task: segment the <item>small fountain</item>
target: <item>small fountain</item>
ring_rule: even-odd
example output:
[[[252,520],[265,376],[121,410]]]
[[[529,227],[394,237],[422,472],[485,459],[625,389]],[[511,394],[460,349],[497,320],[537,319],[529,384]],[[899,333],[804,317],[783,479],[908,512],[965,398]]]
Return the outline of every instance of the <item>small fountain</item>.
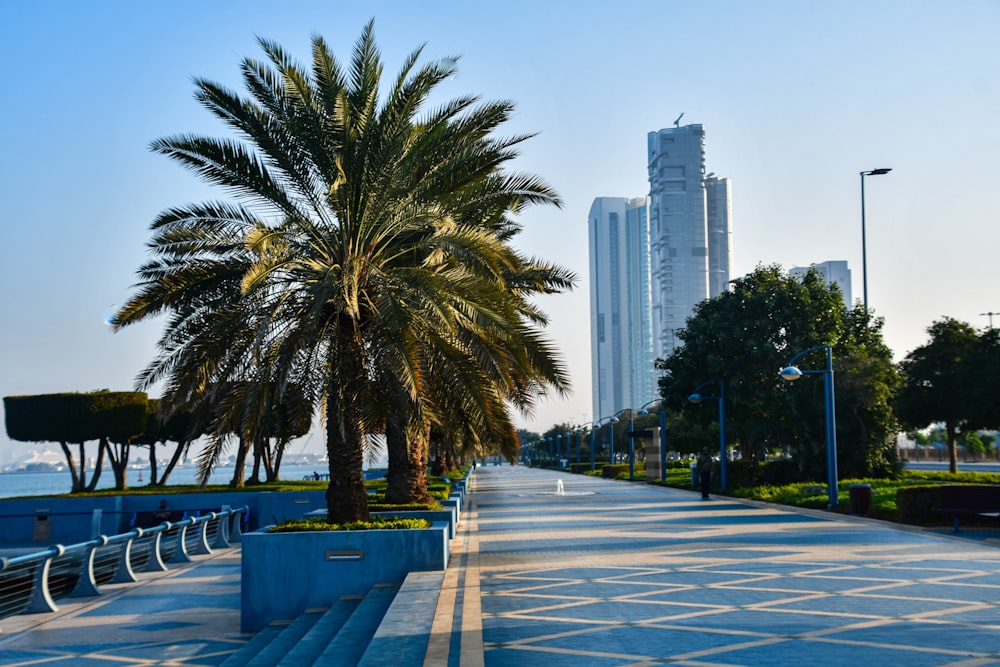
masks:
[[[560,478],[559,480],[558,478],[557,483],[556,495],[561,495],[559,496],[565,495],[564,492],[564,487],[563,482]]]

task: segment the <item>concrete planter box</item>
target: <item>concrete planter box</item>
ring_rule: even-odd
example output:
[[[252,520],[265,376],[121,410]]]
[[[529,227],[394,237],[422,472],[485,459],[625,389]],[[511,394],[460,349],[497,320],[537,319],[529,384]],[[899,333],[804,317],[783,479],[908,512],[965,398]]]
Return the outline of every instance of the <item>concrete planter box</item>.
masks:
[[[420,529],[270,533],[263,530],[243,535],[241,578],[241,632],[256,632],[273,621],[291,619],[309,608],[329,606],[345,595],[363,595],[376,584],[401,583],[409,572],[445,570],[448,563],[448,523],[436,522],[429,529]]]
[[[454,521],[457,526],[460,518],[460,501],[453,498],[452,499],[439,501],[443,509],[450,509],[453,513]]]

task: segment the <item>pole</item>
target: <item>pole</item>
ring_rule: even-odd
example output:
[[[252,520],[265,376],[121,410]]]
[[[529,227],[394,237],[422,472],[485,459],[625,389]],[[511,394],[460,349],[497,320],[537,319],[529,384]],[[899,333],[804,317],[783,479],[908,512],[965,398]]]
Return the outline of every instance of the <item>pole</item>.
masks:
[[[595,471],[595,460],[596,438],[596,423],[591,428],[591,435],[590,458],[590,467],[591,471]]]
[[[660,467],[661,481],[666,482],[666,466],[667,444],[666,421],[666,416],[665,401],[661,401],[660,418]]]
[[[614,464],[614,421],[611,421],[610,424],[609,452],[609,464],[612,465]]]
[[[861,184],[861,211],[862,233],[862,260],[863,282],[863,303],[866,315],[868,311],[867,271],[866,248],[866,232],[865,209],[865,193],[864,189],[865,179],[865,171],[860,172]]]
[[[838,504],[838,479],[836,441],[835,402],[834,393],[834,376],[832,364],[832,349],[827,345],[827,367],[824,376],[825,407],[826,417],[826,434],[828,478],[829,510],[836,511]]]
[[[630,480],[634,478],[634,443],[633,432],[634,428],[633,411],[630,407],[629,411],[628,432],[629,458],[629,478]]]
[[[727,491],[727,448],[726,427],[725,404],[725,396],[724,381],[719,379],[720,393],[718,398],[719,404],[720,438],[720,486],[722,491]]]

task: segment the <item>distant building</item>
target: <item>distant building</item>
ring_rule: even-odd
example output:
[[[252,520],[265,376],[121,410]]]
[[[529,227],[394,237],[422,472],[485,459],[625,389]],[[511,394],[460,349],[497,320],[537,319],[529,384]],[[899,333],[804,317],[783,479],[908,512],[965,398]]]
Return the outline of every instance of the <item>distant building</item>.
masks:
[[[811,265],[807,267],[793,267],[789,269],[789,276],[800,276],[806,274],[810,268],[815,268],[824,279],[827,284],[836,284],[840,289],[845,307],[849,309],[853,306],[851,283],[851,272],[846,261],[827,261]]]
[[[694,124],[663,129],[648,134],[648,166],[652,263],[653,322],[655,357],[667,357],[678,343],[675,332],[684,327],[696,304],[727,290],[732,271],[731,192],[729,180],[705,173],[705,134],[702,124]]]
[[[598,197],[593,203],[588,217],[591,289],[592,399],[594,420],[613,415],[626,408],[636,409],[657,398],[656,358],[667,358],[679,342],[675,332],[683,328],[699,302],[727,291],[732,272],[732,212],[730,180],[705,173],[704,129],[700,124],[667,128],[648,135],[648,198]]]
[[[588,218],[590,257],[591,346],[592,354],[592,403],[594,419],[612,415],[627,407],[637,408],[655,397],[657,378],[653,343],[648,200],[644,198],[601,197],[594,200]]]

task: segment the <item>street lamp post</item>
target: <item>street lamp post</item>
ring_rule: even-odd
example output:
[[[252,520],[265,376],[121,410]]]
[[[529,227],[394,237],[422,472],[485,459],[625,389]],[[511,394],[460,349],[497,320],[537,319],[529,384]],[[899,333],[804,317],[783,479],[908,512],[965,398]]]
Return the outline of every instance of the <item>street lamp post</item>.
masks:
[[[629,478],[631,481],[634,477],[634,438],[633,434],[634,430],[634,426],[633,409],[628,408],[629,417],[628,420],[628,430],[629,464]]]
[[[616,416],[602,417],[592,425],[591,456],[591,471],[595,470],[595,434],[605,423],[609,423],[613,424],[619,422]],[[614,431],[612,426],[609,443],[610,452],[609,457],[613,461],[613,435]]]
[[[658,402],[660,403],[659,415],[660,423],[660,473],[661,481],[666,481],[666,457],[667,445],[666,422],[666,403],[661,399],[655,399],[648,402],[638,410],[638,415],[649,414],[647,407]]]
[[[727,491],[727,447],[726,428],[725,405],[725,388],[723,379],[711,380],[701,384],[694,391],[687,399],[691,402],[697,404],[704,400],[718,400],[719,416],[720,442],[720,485],[721,491]],[[698,393],[699,390],[708,385],[717,382],[719,386],[719,394],[715,396],[706,396]]]
[[[608,421],[611,426],[609,434],[609,464],[612,465],[614,464],[614,424],[619,423],[619,421],[616,416],[612,416]]]
[[[590,472],[594,472],[594,451],[597,446],[597,424],[590,424]]]
[[[863,303],[867,315],[868,309],[867,272],[866,245],[865,203],[864,185],[866,176],[883,175],[888,173],[893,169],[889,168],[877,168],[871,170],[859,172],[861,180],[861,207],[862,229],[862,253],[863,289]]]
[[[834,391],[834,376],[832,364],[832,349],[830,345],[818,345],[796,354],[779,373],[782,378],[789,381],[794,381],[806,374],[824,374],[825,422],[825,427],[827,458],[828,488],[828,507],[829,511],[835,511],[838,505],[838,484],[836,430]],[[826,349],[826,368],[822,370],[801,370],[793,364],[804,355],[819,349]]]

